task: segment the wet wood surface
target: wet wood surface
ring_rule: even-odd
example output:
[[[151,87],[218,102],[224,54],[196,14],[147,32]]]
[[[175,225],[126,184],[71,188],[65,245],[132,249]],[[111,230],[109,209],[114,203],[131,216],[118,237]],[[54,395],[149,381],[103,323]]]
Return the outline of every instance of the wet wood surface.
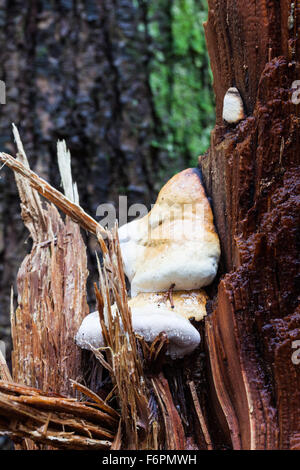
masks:
[[[206,320],[206,340],[210,360],[212,392],[215,397],[214,406],[221,427],[234,449],[286,449],[299,447],[300,417],[299,397],[300,383],[300,366],[293,362],[293,342],[300,339],[300,316],[297,300],[297,280],[299,273],[297,241],[299,226],[299,185],[300,105],[295,102],[293,83],[300,78],[299,54],[300,42],[300,3],[286,0],[272,3],[262,0],[256,2],[209,0],[209,17],[205,29],[213,73],[216,98],[217,119],[208,154],[199,160],[206,189],[212,200],[215,222],[221,241],[223,255],[219,278],[215,285],[217,292],[211,305],[212,313]],[[235,125],[228,126],[222,119],[223,96],[230,86],[237,87],[242,97],[247,117]]]

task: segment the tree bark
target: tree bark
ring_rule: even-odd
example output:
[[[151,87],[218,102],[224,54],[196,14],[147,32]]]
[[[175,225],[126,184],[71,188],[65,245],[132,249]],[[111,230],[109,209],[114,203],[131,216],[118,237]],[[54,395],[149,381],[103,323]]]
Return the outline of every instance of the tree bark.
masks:
[[[24,146],[29,157],[31,168],[57,188],[61,185],[56,160],[56,141],[61,138],[65,139],[71,152],[74,179],[78,184],[81,206],[95,218],[98,204],[109,201],[118,204],[118,194],[128,194],[130,204],[137,202],[149,205],[152,201],[159,162],[156,149],[152,146],[155,124],[148,72],[148,45],[144,32],[137,27],[142,23],[141,10],[135,6],[132,0],[104,0],[100,2],[75,0],[58,2],[40,1],[0,0],[0,79],[6,82],[6,104],[0,107],[0,150],[15,154],[11,129],[12,121],[18,126]],[[28,250],[26,246],[27,234],[22,223],[13,174],[9,172],[1,172],[0,187],[0,264],[1,268],[0,293],[1,323],[9,323],[10,288],[15,281],[17,270]],[[91,237],[88,241],[89,262],[92,273],[97,273],[94,253],[96,244]],[[89,298],[93,295],[91,286]]]
[[[293,358],[295,341],[300,339],[300,314],[297,308],[297,281],[299,277],[297,242],[299,227],[299,185],[300,105],[294,102],[292,85],[300,76],[299,54],[300,46],[300,3],[287,0],[272,3],[262,0],[247,2],[240,0],[209,0],[209,16],[205,28],[208,47],[214,79],[214,89],[216,97],[216,125],[212,133],[210,151],[199,159],[207,192],[211,196],[215,219],[222,246],[222,267],[211,314],[206,320],[206,340],[210,362],[212,403],[227,442],[235,449],[300,449],[300,366]],[[236,125],[227,125],[222,120],[223,97],[228,88],[233,86],[237,87],[245,104],[246,118]]]

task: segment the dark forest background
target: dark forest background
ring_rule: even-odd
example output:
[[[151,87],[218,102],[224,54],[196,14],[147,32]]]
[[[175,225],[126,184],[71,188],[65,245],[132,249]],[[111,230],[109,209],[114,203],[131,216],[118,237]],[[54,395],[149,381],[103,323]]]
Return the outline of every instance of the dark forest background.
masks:
[[[65,138],[72,155],[73,177],[78,183],[81,206],[95,218],[98,204],[105,202],[118,203],[118,195],[128,195],[129,204],[137,202],[151,205],[163,183],[175,173],[187,167],[196,165],[198,155],[204,153],[209,145],[210,131],[214,123],[214,108],[210,72],[202,24],[207,18],[207,5],[205,0],[52,0],[28,1],[0,0],[0,79],[5,81],[7,90],[6,105],[0,105],[0,151],[16,154],[11,129],[12,121],[18,126],[31,166],[36,172],[59,189],[60,183],[56,158],[56,141]],[[9,341],[9,320],[10,288],[14,286],[19,265],[30,248],[30,240],[21,220],[19,202],[12,172],[2,168],[0,176],[0,340]],[[95,274],[94,242],[87,238],[91,287],[89,299],[93,305],[92,287]]]

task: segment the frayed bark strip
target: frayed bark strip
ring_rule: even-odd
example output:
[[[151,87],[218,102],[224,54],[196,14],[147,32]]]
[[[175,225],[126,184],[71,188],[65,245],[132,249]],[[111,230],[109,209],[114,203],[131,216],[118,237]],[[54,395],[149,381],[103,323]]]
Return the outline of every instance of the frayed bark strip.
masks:
[[[116,435],[118,420],[103,412],[94,409],[92,404],[79,402],[74,399],[70,400],[60,397],[45,396],[45,392],[40,392],[36,389],[0,381],[0,434],[5,434],[18,441],[22,438],[26,438],[32,449],[31,441],[39,445],[45,445],[63,449],[78,449],[87,450],[91,449],[102,450],[109,449]]]
[[[6,153],[0,153],[0,162],[4,163],[15,172],[27,180],[31,188],[35,189],[42,196],[54,204],[74,221],[80,225],[84,229],[96,235],[98,232],[106,235],[106,232],[100,224],[99,224],[90,216],[77,204],[71,201],[59,191],[54,188],[48,183],[27,167],[22,163]]]
[[[186,442],[185,435],[182,423],[178,413],[173,402],[172,396],[169,387],[168,382],[165,378],[161,372],[158,376],[153,378],[152,381],[153,387],[157,397],[160,406],[164,421],[165,426],[165,430],[166,448],[169,450],[182,450],[186,449]]]
[[[0,378],[1,380],[5,380],[9,382],[12,382],[12,378],[8,367],[5,359],[0,349]]]
[[[205,442],[207,446],[207,450],[213,450],[213,447],[209,432],[206,423],[200,404],[197,394],[196,388],[194,382],[190,380],[189,385],[194,404],[195,409],[205,441]]]

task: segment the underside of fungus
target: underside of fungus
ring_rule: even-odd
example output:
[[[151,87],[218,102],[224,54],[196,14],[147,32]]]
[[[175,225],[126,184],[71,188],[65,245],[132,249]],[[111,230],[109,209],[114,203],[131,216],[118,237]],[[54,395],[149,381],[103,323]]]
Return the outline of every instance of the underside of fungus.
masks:
[[[172,359],[180,358],[192,352],[200,343],[200,336],[196,328],[190,323],[189,319],[194,318],[199,321],[206,315],[205,307],[207,296],[203,291],[195,291],[191,292],[175,292],[170,302],[163,293],[140,294],[129,301],[132,317],[132,324],[134,332],[143,337],[146,342],[152,342],[162,331],[167,335],[169,342],[167,353]],[[81,348],[88,349],[105,347],[105,345],[100,324],[98,310],[86,316],[76,336],[76,342]],[[114,316],[117,312],[117,308],[115,304],[111,309]]]

